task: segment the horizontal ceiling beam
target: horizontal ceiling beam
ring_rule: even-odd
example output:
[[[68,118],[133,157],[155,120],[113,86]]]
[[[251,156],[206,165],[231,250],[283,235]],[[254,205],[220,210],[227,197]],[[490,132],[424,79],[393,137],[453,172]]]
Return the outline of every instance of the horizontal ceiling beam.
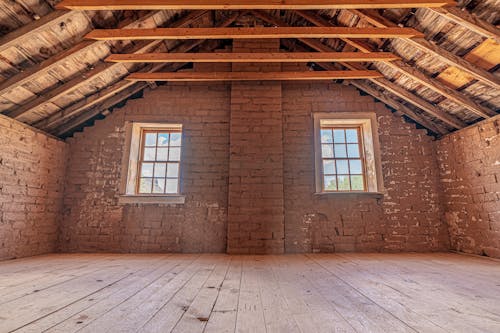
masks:
[[[195,82],[230,81],[286,81],[309,80],[324,80],[347,79],[355,79],[378,78],[382,75],[376,71],[363,70],[365,71],[319,71],[297,72],[180,72],[134,73],[125,78],[130,81],[148,81]]]
[[[278,52],[276,53],[155,53],[133,54],[114,54],[105,59],[108,62],[125,63],[171,63],[175,62],[212,63],[245,63],[249,62],[266,63],[307,62],[312,62],[325,61],[336,62],[340,61],[347,62],[359,62],[390,61],[401,59],[390,52],[361,53],[357,52],[332,52],[328,53],[312,52]]]
[[[423,37],[423,34],[411,28],[402,28],[398,27],[384,28],[377,28],[327,27],[255,27],[251,28],[164,28],[142,29],[96,29],[87,34],[84,38],[95,40],[147,40],[151,39],[164,40],[215,39],[246,39],[305,38],[402,38]]]
[[[190,10],[201,9],[224,10],[255,9],[325,9],[375,8],[415,8],[424,7],[433,8],[453,5],[457,5],[455,1],[447,0],[409,0],[405,1],[395,0],[292,0],[202,0],[64,0],[55,7],[60,9],[83,10]]]

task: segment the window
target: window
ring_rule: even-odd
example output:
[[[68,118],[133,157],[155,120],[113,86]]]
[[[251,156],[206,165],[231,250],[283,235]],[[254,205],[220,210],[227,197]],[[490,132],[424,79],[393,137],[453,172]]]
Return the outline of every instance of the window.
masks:
[[[184,198],[180,193],[182,137],[182,125],[178,124],[143,123],[128,123],[127,128],[127,134],[129,145],[128,159],[124,161],[124,170],[123,174],[127,176],[122,182],[123,194],[120,199],[120,203],[184,203]]]
[[[376,135],[376,119],[373,113],[323,113],[314,115],[316,167],[316,193],[343,193],[350,192],[357,193],[380,192],[382,187],[379,155],[374,153],[378,150],[378,141]],[[361,118],[352,118],[357,115]]]

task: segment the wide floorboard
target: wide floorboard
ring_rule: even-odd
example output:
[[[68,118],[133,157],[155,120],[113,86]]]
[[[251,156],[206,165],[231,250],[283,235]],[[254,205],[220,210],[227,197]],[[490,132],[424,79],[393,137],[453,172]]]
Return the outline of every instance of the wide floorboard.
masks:
[[[234,256],[214,254],[119,255],[115,254],[57,254],[0,262],[0,332],[189,332],[285,332],[468,332],[500,332],[500,261],[465,255],[443,253],[439,254],[331,254],[264,256]]]

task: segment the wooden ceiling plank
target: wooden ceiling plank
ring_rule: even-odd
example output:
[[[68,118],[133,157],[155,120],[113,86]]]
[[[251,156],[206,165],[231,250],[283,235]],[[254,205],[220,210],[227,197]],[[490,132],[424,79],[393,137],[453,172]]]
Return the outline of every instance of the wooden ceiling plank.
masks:
[[[317,80],[352,79],[378,78],[382,75],[376,71],[352,71],[312,71],[300,72],[296,71],[292,72],[180,72],[134,73],[128,76],[125,80],[134,81],[160,81],[183,82],[201,82],[224,81],[278,81]]]
[[[433,105],[422,98],[408,91],[404,88],[384,78],[380,78],[376,79],[370,79],[370,81],[384,89],[386,89],[398,97],[412,104],[436,118],[457,129],[463,128],[467,126],[467,124],[438,107]],[[303,43],[313,49],[320,52],[333,52],[336,51],[317,40],[309,39],[298,39]],[[271,15],[265,12],[259,11],[254,11],[262,19],[270,23],[280,26],[287,26],[287,23],[282,21]],[[342,65],[352,70],[361,70],[365,69],[363,65],[341,62]],[[331,70],[336,69],[330,64],[320,64],[327,70]]]
[[[410,39],[402,39],[402,41],[418,48],[423,51],[428,53],[438,58],[442,61],[451,66],[456,67],[472,76],[475,79],[487,85],[500,90],[500,81],[496,76],[484,69],[442,48],[437,45],[430,42],[424,38],[412,38]],[[376,27],[393,27],[397,26],[396,24],[383,17],[374,11],[370,10],[351,10],[352,13],[358,16]]]
[[[444,85],[438,81],[422,73],[413,67],[407,65],[401,61],[395,61],[393,62],[387,62],[386,65],[396,70],[405,74],[405,75],[418,82],[430,89],[459,104],[462,105],[470,111],[483,118],[488,118],[497,114],[488,108],[482,106],[472,100],[461,93]],[[329,22],[327,26],[332,26]]]
[[[385,95],[381,92],[370,86],[365,82],[357,80],[349,80],[348,83],[363,91],[387,105],[398,111],[401,114],[405,115],[411,119],[435,133],[443,135],[444,134],[449,133],[449,131],[427,119],[417,114],[412,110],[406,106],[392,98]]]
[[[26,113],[36,109],[44,104],[49,103],[79,88],[89,81],[94,79],[102,74],[106,71],[122,66],[120,64],[106,63],[100,63],[91,70],[55,88],[48,92],[37,97],[31,101],[11,111],[5,113],[6,115],[13,118],[18,118]],[[184,26],[192,23],[207,13],[209,11],[193,11],[172,24],[174,26]],[[160,44],[162,41],[144,41],[136,44],[129,52],[135,53],[146,52],[150,51],[150,49]]]
[[[6,35],[0,38],[0,52],[2,52],[13,46],[20,44],[22,40],[28,38],[34,34],[39,32],[47,28],[47,26],[51,25],[58,21],[64,21],[73,15],[74,15],[74,12],[62,10],[57,10],[59,11],[54,11],[42,17],[38,20],[33,21],[18,29],[9,33]]]
[[[436,13],[447,19],[467,28],[472,31],[484,37],[489,38],[494,40],[498,43],[500,43],[500,29],[493,25],[479,18],[475,15],[470,13],[465,9],[462,10],[458,8],[454,7],[447,8],[431,9]]]
[[[441,7],[445,6],[456,5],[456,1],[446,0],[410,0],[406,1],[390,0],[338,0],[334,1],[328,0],[236,0],[229,1],[212,0],[105,0],[64,0],[55,7],[73,10],[183,10],[193,10],[197,9],[220,10],[265,9],[336,9],[359,8],[408,8],[431,7]]]
[[[288,62],[301,62],[322,61],[339,62],[337,61],[354,62],[393,61],[401,58],[387,52],[364,53],[354,52],[332,52],[328,53],[314,52],[277,52],[275,53],[154,53],[132,54],[114,54],[105,59],[107,62],[128,63],[158,63],[178,62],[211,63],[234,63],[259,62],[270,63],[275,62],[279,63]]]
[[[175,40],[202,39],[250,39],[301,38],[400,38],[423,37],[423,34],[411,28],[367,28],[335,27],[329,26],[327,27],[279,27],[275,28],[264,27],[208,28],[164,28],[142,29],[97,29],[92,31],[85,36],[86,39],[110,41],[113,40],[147,40],[152,39]]]

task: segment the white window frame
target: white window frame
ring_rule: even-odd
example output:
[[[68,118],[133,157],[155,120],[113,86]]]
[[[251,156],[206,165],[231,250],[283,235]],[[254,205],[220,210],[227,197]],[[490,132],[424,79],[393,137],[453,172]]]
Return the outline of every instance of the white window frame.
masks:
[[[329,113],[313,113],[314,127],[315,175],[315,186],[316,194],[380,194],[384,191],[380,156],[380,146],[378,138],[378,127],[375,113],[367,112],[333,112]],[[321,129],[322,125],[333,126],[355,126],[361,128],[362,141],[361,146],[363,150],[365,175],[366,179],[366,191],[323,191],[323,163],[321,145]]]
[[[126,125],[126,150],[125,148],[122,164],[122,176],[121,193],[119,202],[123,204],[143,203],[146,204],[181,204],[185,203],[185,196],[181,194],[182,156],[183,153],[184,139],[181,145],[181,161],[179,161],[179,193],[175,194],[155,194],[151,193],[142,194],[138,193],[139,165],[142,141],[142,134],[144,130],[171,130],[182,131],[183,127],[182,124],[154,123],[136,122],[128,122]]]

